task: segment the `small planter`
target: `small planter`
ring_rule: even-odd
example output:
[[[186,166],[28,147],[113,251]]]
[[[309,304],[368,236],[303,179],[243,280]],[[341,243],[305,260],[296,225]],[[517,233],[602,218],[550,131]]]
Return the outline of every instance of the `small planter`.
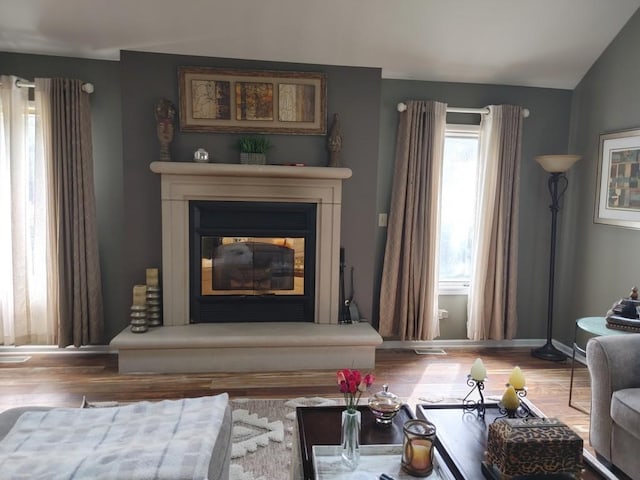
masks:
[[[266,164],[266,154],[262,153],[254,153],[240,152],[240,163],[245,164],[262,165]]]

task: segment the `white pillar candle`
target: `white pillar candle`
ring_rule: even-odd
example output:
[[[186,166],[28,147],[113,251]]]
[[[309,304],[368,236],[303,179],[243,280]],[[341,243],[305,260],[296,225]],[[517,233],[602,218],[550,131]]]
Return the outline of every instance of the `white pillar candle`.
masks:
[[[511,373],[509,378],[508,383],[516,389],[516,390],[520,390],[524,388],[526,384],[525,382],[525,378],[520,368],[521,367],[516,366]]]
[[[158,269],[156,268],[147,268],[146,271],[146,285],[149,286],[154,287],[158,287],[159,285]]]
[[[135,285],[133,288],[133,305],[141,306],[142,305],[146,305],[146,292],[147,288],[146,285]]]
[[[520,403],[520,399],[517,395],[513,386],[509,385],[505,391],[502,398],[502,403],[505,409],[511,410],[515,410],[519,407]]]
[[[431,449],[431,444],[425,441],[418,440],[414,440],[411,442],[412,446],[413,456],[411,462],[411,466],[414,470],[419,471],[423,471],[429,468],[431,463],[431,459],[430,455]]]
[[[486,377],[486,369],[481,359],[477,358],[471,368],[470,375],[473,380],[478,381],[484,381]]]

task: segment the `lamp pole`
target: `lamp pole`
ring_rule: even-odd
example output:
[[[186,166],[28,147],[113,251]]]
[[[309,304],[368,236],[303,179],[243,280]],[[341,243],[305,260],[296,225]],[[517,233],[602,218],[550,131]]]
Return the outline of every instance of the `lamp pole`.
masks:
[[[550,172],[550,176],[548,180],[548,187],[551,197],[551,204],[549,207],[551,211],[551,229],[550,252],[548,295],[546,341],[545,345],[531,351],[532,356],[545,360],[558,361],[562,361],[567,358],[562,352],[553,346],[552,341],[553,314],[554,294],[555,260],[557,225],[557,217],[559,209],[559,201],[565,192],[568,186],[568,180],[563,172]]]

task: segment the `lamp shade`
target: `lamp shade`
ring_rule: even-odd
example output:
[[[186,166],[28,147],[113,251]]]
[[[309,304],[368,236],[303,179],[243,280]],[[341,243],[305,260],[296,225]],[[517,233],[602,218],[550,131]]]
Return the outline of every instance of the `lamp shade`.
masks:
[[[542,155],[536,157],[536,161],[541,165],[544,170],[550,173],[559,173],[567,171],[573,164],[582,157],[579,155]]]

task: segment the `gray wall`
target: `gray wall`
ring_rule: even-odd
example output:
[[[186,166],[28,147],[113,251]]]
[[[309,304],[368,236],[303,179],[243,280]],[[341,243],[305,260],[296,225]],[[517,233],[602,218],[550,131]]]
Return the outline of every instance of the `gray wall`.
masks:
[[[346,248],[347,263],[355,267],[356,299],[365,316],[377,322],[377,300],[386,229],[377,227],[377,212],[387,212],[390,195],[397,116],[396,103],[410,99],[436,99],[454,106],[480,106],[503,103],[519,104],[531,109],[531,117],[525,121],[521,192],[518,338],[544,337],[546,316],[549,219],[546,176],[534,161],[535,154],[577,152],[585,157],[568,172],[570,183],[559,217],[559,226],[554,337],[570,345],[575,318],[588,315],[602,315],[614,300],[627,294],[630,287],[638,282],[636,252],[640,231],[592,223],[599,138],[600,133],[640,127],[640,95],[635,78],[640,78],[640,58],[631,54],[640,42],[640,16],[638,12],[576,88],[572,99],[571,91],[499,86],[391,80],[380,80],[380,70],[374,69],[276,63],[123,52],[121,62],[113,62],[0,52],[0,72],[32,79],[36,76],[68,76],[94,83],[97,91],[91,96],[98,223],[107,326],[106,342],[127,325],[132,284],[143,281],[145,267],[161,264],[159,180],[147,167],[158,155],[153,109],[156,98],[166,97],[178,103],[177,65],[321,71],[328,74],[328,114],[341,113],[343,134],[343,163],[354,170],[354,178],[346,182],[343,219],[343,243]],[[269,156],[272,163],[304,162],[313,166],[327,163],[323,136],[271,135],[275,147]],[[195,147],[207,147],[216,162],[237,162],[237,153],[232,146],[235,135],[195,133],[183,134],[177,131],[173,149],[174,160],[188,161]],[[447,296],[441,303],[453,316],[442,323],[442,338],[464,338],[464,298]],[[452,122],[475,123],[478,116],[451,117]]]
[[[144,281],[144,268],[161,264],[160,180],[149,169],[149,163],[157,158],[158,153],[153,106],[158,97],[166,97],[178,104],[177,67],[182,65],[325,72],[328,77],[328,115],[340,113],[343,138],[342,163],[353,170],[353,178],[345,182],[342,243],[346,249],[347,264],[355,268],[356,301],[364,316],[377,322],[377,301],[386,229],[377,227],[377,212],[387,212],[393,171],[393,153],[397,120],[396,102],[411,99],[437,99],[455,106],[482,106],[493,103],[511,103],[526,106],[533,113],[525,123],[522,175],[519,314],[521,319],[518,337],[543,337],[546,314],[546,282],[548,254],[548,198],[544,174],[532,160],[535,154],[566,152],[570,91],[498,86],[381,80],[379,69],[293,64],[141,53],[123,51],[120,63],[61,57],[0,53],[1,71],[31,79],[35,76],[61,76],[76,77],[95,84],[96,90],[91,98],[94,138],[97,208],[105,303],[107,341],[127,325],[132,285]],[[171,151],[175,161],[189,161],[195,148],[205,147],[216,162],[238,162],[234,142],[238,135],[206,133],[181,133],[177,129]],[[270,135],[274,145],[268,158],[271,163],[305,162],[310,165],[326,165],[325,136]],[[450,310],[451,318],[442,323],[442,338],[465,338],[465,300],[459,296],[442,298],[442,306]],[[451,121],[463,123],[478,122],[478,116],[452,116]]]
[[[572,168],[566,210],[571,219],[559,233],[559,250],[562,266],[558,273],[558,320],[555,337],[569,344],[572,339],[575,319],[585,316],[603,316],[615,300],[628,295],[631,286],[640,284],[640,258],[638,254],[640,231],[593,223],[597,168],[599,157],[599,136],[604,133],[640,128],[640,90],[637,85],[640,74],[640,56],[636,53],[640,40],[640,10],[632,18],[576,87],[572,104],[570,145],[572,152],[583,154],[583,159]]]
[[[105,317],[106,321],[105,340],[107,341],[119,331],[113,327],[127,320],[126,308],[130,305],[130,298],[125,296],[121,286],[121,275],[123,266],[126,262],[123,251],[123,177],[120,96],[119,62],[115,62],[52,56],[16,54],[0,52],[0,73],[16,75],[32,81],[35,77],[62,77],[75,78],[95,84],[95,91],[91,96],[91,102],[97,223],[103,287]]]
[[[177,66],[205,66],[230,68],[325,72],[327,76],[328,116],[339,112],[343,138],[342,163],[353,170],[353,177],[344,184],[342,220],[342,243],[346,251],[347,263],[355,268],[358,302],[364,316],[371,318],[373,298],[373,261],[375,249],[375,218],[378,146],[380,82],[380,69],[266,62],[158,54],[123,51],[121,55],[123,134],[125,225],[126,237],[124,275],[120,287],[128,292],[133,284],[144,281],[145,267],[161,266],[161,234],[160,177],[149,170],[149,164],[159,157],[153,110],[156,100],[162,96],[179,105]],[[214,162],[239,163],[238,153],[234,146],[239,135],[216,133],[183,133],[176,129],[172,150],[173,161],[190,161],[196,148],[203,147],[211,153]],[[269,152],[268,163],[302,162],[308,165],[325,166],[328,160],[324,136],[294,135],[268,135],[274,146]],[[126,310],[118,327],[123,328],[127,325]]]
[[[398,117],[396,106],[398,102],[409,100],[438,100],[457,107],[482,107],[492,104],[512,104],[524,106],[531,111],[531,116],[524,121],[521,175],[518,293],[518,338],[540,338],[545,336],[550,225],[549,196],[546,187],[546,175],[534,160],[535,155],[550,153],[566,153],[568,141],[571,91],[564,90],[506,86],[396,80],[383,80],[380,107],[380,153],[378,161],[378,183],[377,212],[387,212],[391,194],[395,140]],[[450,311],[450,318],[441,322],[441,338],[466,338],[466,297],[456,296],[442,296],[440,306]],[[376,239],[375,292],[379,292],[386,228],[377,228]],[[447,120],[452,123],[479,123],[479,115],[449,114]]]

